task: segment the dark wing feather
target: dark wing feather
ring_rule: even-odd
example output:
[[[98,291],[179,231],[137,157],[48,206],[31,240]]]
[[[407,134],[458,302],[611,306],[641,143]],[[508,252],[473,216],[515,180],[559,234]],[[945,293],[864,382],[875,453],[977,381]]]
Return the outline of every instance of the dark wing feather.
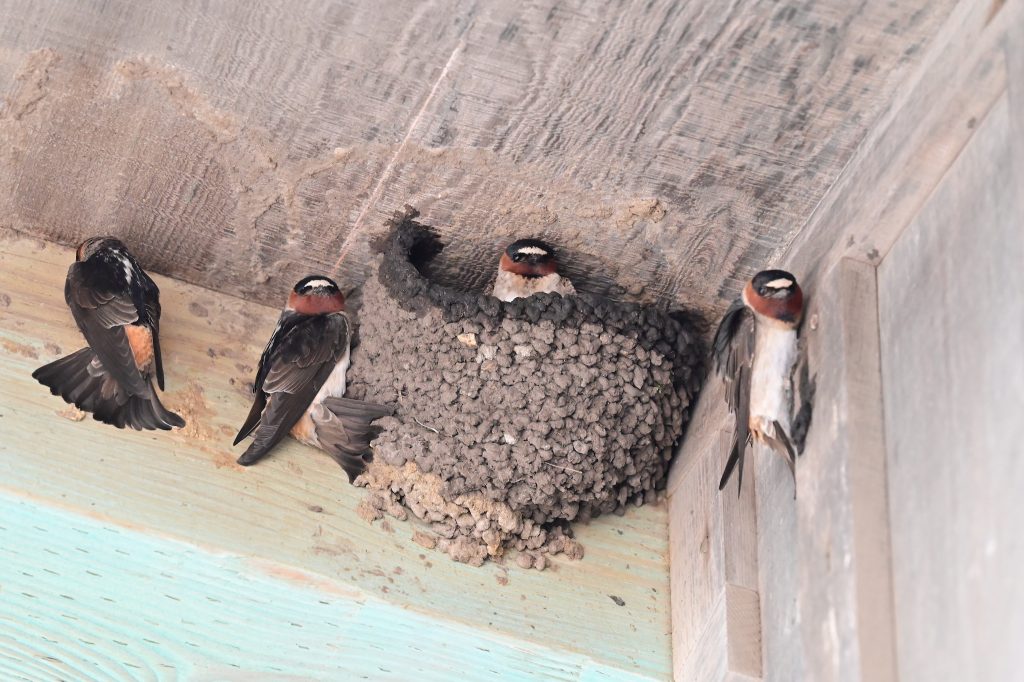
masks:
[[[240,440],[246,430],[255,432],[254,441],[238,460],[243,465],[253,464],[264,456],[283,439],[306,410],[348,348],[349,340],[349,325],[346,317],[340,313],[322,316],[303,316],[285,313],[280,320],[271,342],[264,352],[256,381],[257,405],[262,398],[266,406],[258,418],[258,425],[252,424],[256,404],[239,434]]]
[[[728,367],[734,338],[743,322],[748,319],[752,319],[752,314],[741,299],[736,299],[724,315],[717,328],[713,343],[713,352],[716,370],[720,375],[724,372],[732,374]]]
[[[87,347],[41,367],[33,373],[33,377],[49,388],[51,392],[86,412],[92,413],[95,420],[121,428],[128,426],[137,430],[150,429],[167,430],[176,426],[181,428],[185,424],[181,417],[167,410],[152,391],[145,395],[131,395],[126,392],[101,363],[92,349]]]
[[[281,315],[275,328],[260,358],[256,378],[254,384],[254,391],[258,393],[263,390],[263,386],[272,364],[272,355],[280,351],[285,337],[298,325],[309,318],[289,310],[284,310]]]
[[[136,275],[143,284],[145,322],[151,327],[154,358],[154,370],[158,385],[161,391],[165,389],[164,373],[162,363],[162,356],[159,339],[159,323],[161,315],[161,308],[159,300],[159,289],[153,280],[141,268],[135,267]]]
[[[816,391],[816,377],[810,377],[809,363],[805,352],[800,359],[797,385],[798,389],[799,407],[793,420],[792,427],[791,440],[798,455],[803,453],[812,418],[814,398]]]
[[[750,441],[749,420],[750,384],[755,344],[755,325],[752,313],[743,305],[742,301],[737,301],[728,310],[715,335],[714,346],[716,369],[725,382],[725,398],[730,411],[735,415],[735,428],[730,456],[720,481],[719,490],[726,485],[735,467],[738,471],[739,490],[742,484],[744,457]]]
[[[738,478],[740,487],[742,484],[742,477],[743,469],[741,455],[745,452],[746,443],[741,447],[739,441],[733,442],[729,458],[723,471],[719,484],[719,490],[722,490],[727,483],[738,462],[740,464]]]
[[[776,420],[773,424],[775,438],[771,444],[774,450],[783,456],[787,463],[791,472],[795,476],[795,456],[796,456],[792,442],[780,423]]]
[[[379,434],[380,428],[371,424],[374,420],[394,414],[395,409],[389,406],[341,397],[324,398],[322,417],[316,423],[317,437],[323,448],[346,472],[350,483],[365,470],[366,466],[372,459],[369,449],[370,442]]]
[[[260,390],[255,395],[253,404],[246,419],[235,438],[232,445],[236,445],[253,432],[259,424],[263,413],[267,405],[267,395]]]
[[[69,269],[65,290],[65,299],[78,326],[103,366],[128,393],[134,395],[148,395],[152,389],[135,364],[134,356],[123,327],[139,321],[139,311],[131,297],[109,288],[101,279],[91,276],[85,264],[76,262]]]
[[[165,390],[165,384],[164,373],[162,363],[162,356],[159,338],[159,323],[157,317],[152,324],[152,339],[154,358],[154,369],[158,387],[161,391]]]
[[[246,419],[232,444],[236,445],[253,432],[260,423],[263,413],[267,406],[267,394],[262,390],[267,375],[271,368],[272,356],[280,347],[283,339],[304,317],[292,311],[286,310],[281,314],[273,332],[261,355],[253,388],[254,396],[254,402]]]

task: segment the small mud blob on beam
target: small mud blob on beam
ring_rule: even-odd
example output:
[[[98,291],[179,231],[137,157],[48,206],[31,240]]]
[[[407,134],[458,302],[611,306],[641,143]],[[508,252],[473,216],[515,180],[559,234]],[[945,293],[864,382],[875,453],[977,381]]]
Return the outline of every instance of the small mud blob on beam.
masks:
[[[358,482],[371,492],[359,510],[366,520],[412,515],[427,523],[437,548],[459,562],[477,565],[515,550],[517,564],[543,570],[552,554],[581,558],[584,549],[573,539],[570,524],[656,500],[666,482],[668,465],[685,426],[704,371],[700,334],[680,317],[661,310],[582,294],[575,297],[541,294],[505,303],[486,294],[448,287],[423,275],[425,264],[442,250],[431,229],[414,221],[417,212],[409,208],[390,221],[391,233],[378,247],[383,251],[362,291],[359,339],[349,374],[349,396],[399,406],[397,415],[376,421],[384,430],[374,443],[374,461]]]
[[[87,413],[70,404],[69,406],[56,412],[57,415],[65,419],[75,422],[83,421],[86,417]]]

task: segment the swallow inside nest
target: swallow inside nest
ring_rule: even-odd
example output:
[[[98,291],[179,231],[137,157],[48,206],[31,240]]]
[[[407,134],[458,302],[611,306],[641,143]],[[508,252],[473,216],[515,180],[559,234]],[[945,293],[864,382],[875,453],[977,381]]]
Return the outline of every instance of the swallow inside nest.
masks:
[[[416,221],[417,211],[408,208],[389,222],[390,234],[377,246],[381,252],[355,306],[367,312],[358,316],[360,344],[354,349],[347,396],[397,406],[396,415],[377,420],[383,431],[374,443],[374,459],[360,481],[372,491],[361,511],[372,519],[387,513],[403,519],[409,511],[429,523],[432,534],[421,535],[424,544],[436,546],[459,561],[476,564],[514,548],[519,564],[544,568],[546,554],[562,552],[579,557],[583,550],[572,540],[570,523],[654,500],[665,485],[669,462],[689,417],[689,409],[704,373],[704,348],[688,317],[583,293],[571,297],[547,292],[504,302],[482,291],[461,290],[423,275],[443,247],[432,229]],[[481,265],[493,273],[493,262]]]

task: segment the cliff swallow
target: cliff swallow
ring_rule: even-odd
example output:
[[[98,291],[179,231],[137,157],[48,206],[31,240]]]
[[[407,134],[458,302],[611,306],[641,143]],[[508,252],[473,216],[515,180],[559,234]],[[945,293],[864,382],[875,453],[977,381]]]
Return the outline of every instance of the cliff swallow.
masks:
[[[87,347],[37,369],[32,376],[67,402],[93,415],[94,419],[121,428],[168,430],[186,424],[181,417],[167,410],[160,402],[152,385],[154,375],[160,390],[165,389],[159,338],[160,303],[158,287],[133,258],[122,242],[112,237],[96,237],[85,240],[77,249],[75,262],[69,267],[65,287],[65,299],[79,328],[88,343]]]
[[[510,244],[503,253],[500,259],[497,277],[491,294],[505,302],[529,296],[536,293],[557,293],[564,296],[571,296],[577,294],[572,283],[558,274],[555,250],[542,241],[531,239],[522,239]]]
[[[255,431],[254,440],[237,461],[244,466],[252,465],[265,456],[290,432],[299,441],[326,451],[346,472],[351,482],[363,471],[370,460],[369,443],[376,434],[371,421],[393,413],[392,408],[342,397],[346,390],[346,375],[350,362],[351,323],[345,312],[345,298],[334,281],[322,276],[308,276],[297,283],[261,357],[254,387],[255,399],[250,412],[234,441],[235,445]]]
[[[743,461],[746,449],[754,439],[766,444],[786,459],[790,469],[794,473],[794,449],[790,438],[792,393],[792,370],[798,353],[797,336],[803,310],[803,294],[793,274],[780,270],[767,270],[759,273],[746,285],[740,298],[733,303],[723,318],[716,332],[713,348],[716,370],[726,382],[726,399],[730,410],[737,417],[732,448],[718,488],[723,489],[738,462],[739,487],[742,486]]]

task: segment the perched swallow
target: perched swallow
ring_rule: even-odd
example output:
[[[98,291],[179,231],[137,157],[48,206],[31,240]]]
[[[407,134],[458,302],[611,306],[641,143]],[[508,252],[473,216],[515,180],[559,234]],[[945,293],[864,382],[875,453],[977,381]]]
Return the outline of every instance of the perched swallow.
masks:
[[[265,456],[290,432],[298,440],[326,451],[346,472],[351,482],[363,471],[370,460],[369,443],[378,431],[370,425],[373,420],[394,413],[389,407],[341,397],[346,392],[346,375],[350,362],[351,323],[345,312],[345,298],[334,281],[322,276],[308,276],[297,283],[261,357],[254,386],[255,400],[248,416],[234,441],[235,445],[255,431],[254,440],[237,461],[244,466],[252,465]]]
[[[726,383],[726,398],[730,411],[737,416],[732,448],[718,488],[723,489],[738,462],[739,487],[741,487],[745,451],[754,439],[763,442],[784,457],[793,473],[795,456],[789,433],[791,428],[792,372],[798,351],[797,336],[803,310],[803,294],[793,274],[780,270],[767,270],[759,273],[747,284],[742,293],[725,314],[716,332],[713,348],[716,370]]]
[[[497,277],[491,294],[505,302],[520,298],[524,298],[536,293],[557,293],[563,296],[571,296],[577,294],[572,283],[558,274],[555,250],[542,241],[531,239],[522,239],[510,244],[503,253],[500,259]]]
[[[69,268],[65,286],[65,299],[79,328],[88,343],[87,347],[37,369],[32,376],[66,401],[93,415],[94,419],[121,428],[128,426],[138,430],[169,429],[186,425],[182,418],[163,407],[152,385],[154,375],[160,390],[165,388],[159,340],[160,303],[158,287],[130,254],[122,242],[112,237],[96,237],[85,240],[77,249],[76,260]]]

